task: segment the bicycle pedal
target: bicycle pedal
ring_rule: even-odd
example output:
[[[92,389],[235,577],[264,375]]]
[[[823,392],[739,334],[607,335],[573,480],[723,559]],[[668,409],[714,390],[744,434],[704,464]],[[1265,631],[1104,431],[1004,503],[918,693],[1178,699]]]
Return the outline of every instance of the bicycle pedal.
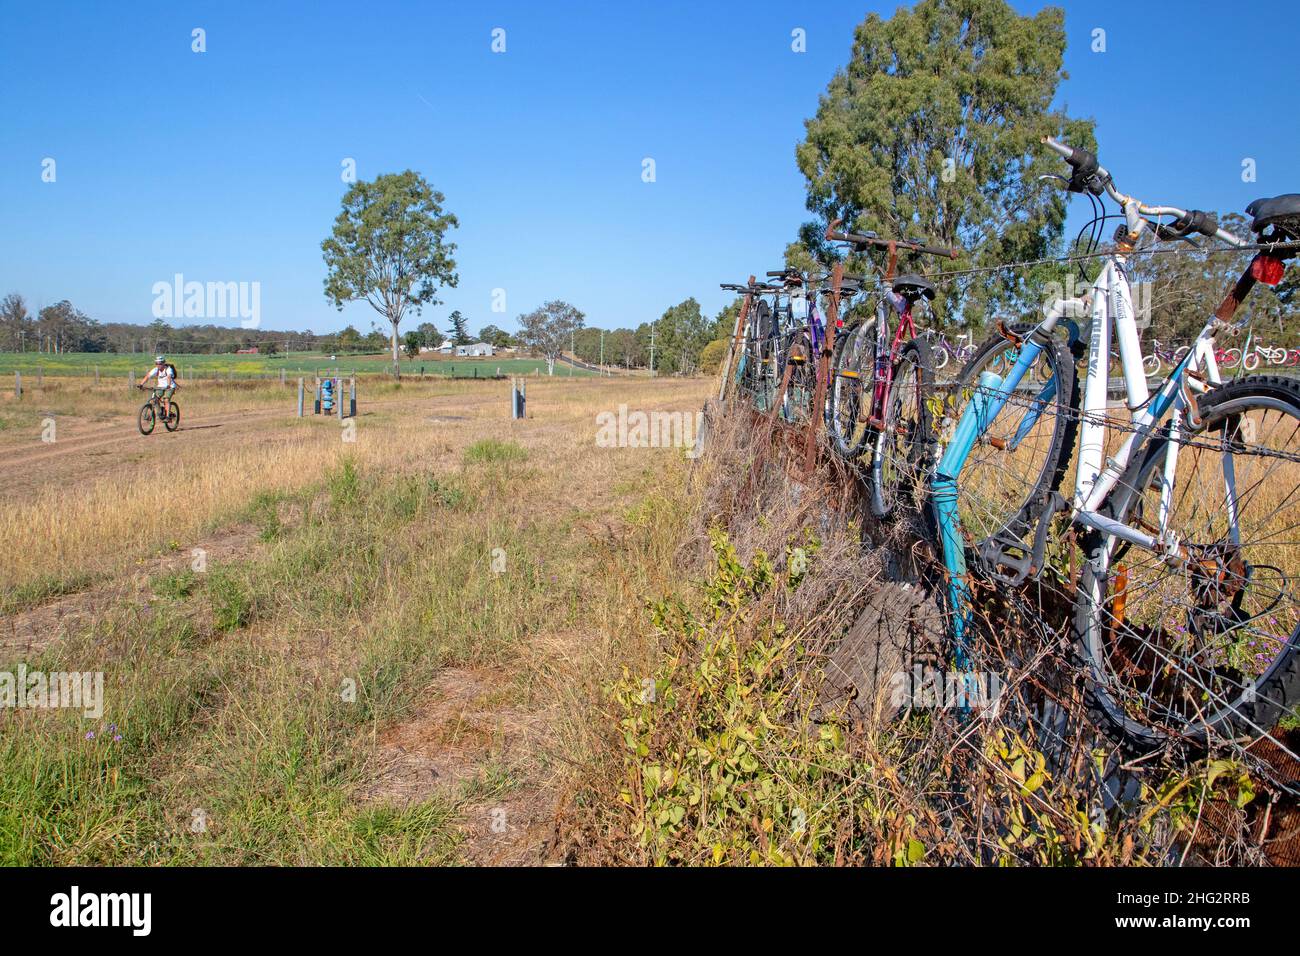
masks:
[[[979,557],[983,566],[984,575],[991,580],[1009,587],[1017,587],[1034,574],[1038,570],[1033,567],[1033,552],[1022,541],[1008,534],[1000,533],[984,541],[979,548]]]

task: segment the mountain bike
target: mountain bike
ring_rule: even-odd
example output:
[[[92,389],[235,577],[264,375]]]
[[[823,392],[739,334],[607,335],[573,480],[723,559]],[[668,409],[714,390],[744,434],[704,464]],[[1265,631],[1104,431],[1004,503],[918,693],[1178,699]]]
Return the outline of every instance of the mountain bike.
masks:
[[[829,224],[824,237],[829,241],[849,243],[855,250],[884,249],[888,253],[885,268],[879,275],[874,319],[862,319],[836,336],[826,414],[827,427],[835,450],[849,462],[870,452],[871,509],[877,517],[888,517],[904,497],[920,503],[930,450],[931,423],[928,399],[934,383],[931,350],[927,338],[918,335],[912,312],[918,300],[932,301],[936,293],[933,283],[918,274],[896,275],[899,251],[956,258],[956,250],[929,246],[920,241],[884,239],[873,233],[836,232],[840,219]],[[890,315],[899,319],[891,334]]]
[[[831,298],[835,291],[829,273],[811,273],[806,275],[795,269],[786,269],[766,273],[781,282],[784,289],[786,308],[779,314],[786,329],[782,354],[786,374],[782,375],[780,385],[780,415],[786,422],[797,425],[807,424],[822,410],[823,415],[829,388],[830,364],[820,360],[827,356],[836,335],[829,329],[828,316],[835,315],[835,327],[840,328],[838,301],[832,305]],[[859,279],[843,277],[838,294],[852,298],[860,289]],[[820,387],[822,397],[819,404],[817,396]]]
[[[946,566],[956,659],[968,662],[971,613],[964,535],[973,538],[973,566],[996,581],[1013,585],[1045,573],[1046,547],[1056,514],[1068,517],[1067,544],[1078,535],[1082,556],[1081,573],[1061,575],[1074,594],[1074,635],[1085,672],[1087,707],[1097,723],[1131,748],[1150,748],[1175,740],[1203,746],[1212,738],[1267,735],[1280,714],[1300,700],[1300,593],[1300,453],[1300,382],[1272,376],[1248,376],[1223,385],[1215,356],[1215,335],[1240,333],[1243,324],[1229,321],[1257,281],[1276,286],[1300,244],[1300,194],[1256,201],[1246,208],[1259,241],[1252,244],[1223,231],[1209,213],[1144,203],[1121,193],[1093,154],[1046,138],[1043,142],[1072,166],[1067,189],[1115,201],[1125,220],[1091,290],[1081,299],[1052,301],[1042,322],[1024,334],[1011,331],[985,349],[1002,364],[984,368],[931,479],[932,502]],[[1127,258],[1143,239],[1182,241],[1198,234],[1256,254],[1183,357],[1154,393],[1148,392],[1127,270]],[[1016,462],[1016,473],[1038,475],[1027,496],[987,495],[976,509],[968,501],[983,497],[982,482],[967,470],[973,448],[987,450],[975,463],[986,481],[1008,471],[1025,435],[1042,424],[1052,439],[1035,445],[1034,463]],[[1081,309],[1092,313],[1082,407],[1070,398],[1072,366],[1054,330],[1066,312]],[[1111,335],[1116,339],[1125,387],[1126,420],[1108,414],[1107,393]],[[1069,501],[1056,492],[1078,429],[1075,493]],[[1000,426],[1004,409],[1020,413],[1014,432]],[[972,532],[962,520],[976,512],[988,523]]]
[[[173,395],[168,401],[169,409],[168,414],[163,413],[162,399],[162,391],[155,388],[148,400],[142,405],[138,414],[138,426],[142,435],[150,435],[154,429],[157,421],[162,421],[167,431],[174,432],[178,427],[180,419],[179,407]],[[142,389],[146,386],[136,386]]]

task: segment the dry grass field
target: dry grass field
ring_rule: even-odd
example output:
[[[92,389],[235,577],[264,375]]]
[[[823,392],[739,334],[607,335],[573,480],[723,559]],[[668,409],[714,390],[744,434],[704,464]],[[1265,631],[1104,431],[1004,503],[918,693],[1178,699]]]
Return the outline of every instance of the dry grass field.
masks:
[[[356,420],[294,417],[293,388],[271,383],[182,389],[180,431],[141,436],[134,425],[141,394],[84,380],[47,378],[43,388],[0,399],[0,595],[0,671],[103,672],[103,714],[18,708],[0,710],[0,864],[354,864],[547,861],[553,853],[556,814],[601,730],[590,718],[604,684],[623,662],[643,657],[644,597],[678,587],[673,562],[687,458],[682,448],[598,448],[596,414],[619,408],[695,412],[711,386],[703,380],[530,380],[527,421],[509,420],[508,383],[361,381]]]

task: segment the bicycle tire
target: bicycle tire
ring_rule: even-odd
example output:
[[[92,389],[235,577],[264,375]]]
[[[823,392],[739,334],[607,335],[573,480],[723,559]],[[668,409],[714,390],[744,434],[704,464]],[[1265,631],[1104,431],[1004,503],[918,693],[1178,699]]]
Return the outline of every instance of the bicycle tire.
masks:
[[[789,346],[785,351],[778,388],[785,379],[785,366],[792,366],[789,378],[777,402],[780,417],[789,424],[805,425],[813,413],[813,403],[815,394],[818,359],[813,350],[809,333],[806,329],[801,329],[792,336]]]
[[[141,408],[138,415],[138,426],[142,435],[150,435],[156,426],[156,416],[152,402],[146,402]]]
[[[1032,446],[1023,441],[1013,450],[997,450],[988,439],[1014,435],[1029,408],[1009,402],[989,427],[985,438],[977,443],[957,479],[962,528],[971,535],[976,551],[994,536],[1023,538],[1030,532],[1039,502],[1059,488],[1067,468],[1078,427],[1079,389],[1074,356],[1066,342],[1054,335],[1021,383],[1030,382],[1042,364],[1059,378],[1058,391],[1038,420],[1050,419],[1050,431],[1044,436],[1036,424],[1025,438],[1038,434]],[[979,346],[959,374],[947,414],[956,422],[982,371],[995,369],[1000,364],[1003,375],[1011,367],[1011,345],[1005,337],[996,333]],[[987,468],[986,483],[1007,493],[986,498],[976,507],[974,490]],[[1021,336],[1029,334],[1033,325],[1018,324],[1009,326],[1010,331]]]
[[[180,418],[179,405],[173,400],[169,403],[170,407],[170,413],[163,421],[164,426],[168,432],[175,432],[179,425]]]
[[[869,402],[873,387],[876,328],[874,320],[869,320],[838,331],[835,339],[826,407],[826,425],[836,452],[846,460],[855,460],[865,448],[869,434],[862,416],[863,402]]]
[[[895,365],[882,416],[883,427],[874,433],[871,490],[872,514],[881,519],[892,517],[902,502],[918,508],[925,499],[930,459],[934,444],[929,403],[934,389],[934,374],[929,343],[923,338],[914,338],[905,344]]]
[[[1132,586],[1134,560],[1145,557],[1149,567],[1166,566],[1162,557],[1118,543],[1118,539],[1093,531],[1085,541],[1085,559],[1075,603],[1074,632],[1077,652],[1086,674],[1085,701],[1092,721],[1130,752],[1148,751],[1171,741],[1203,749],[1213,738],[1260,737],[1300,701],[1300,601],[1278,611],[1284,589],[1264,613],[1242,616],[1248,592],[1252,601],[1268,598],[1268,574],[1263,575],[1264,590],[1253,589],[1262,569],[1287,580],[1285,569],[1258,561],[1259,554],[1277,562],[1279,549],[1287,549],[1294,568],[1300,569],[1300,542],[1235,541],[1226,530],[1223,541],[1205,545],[1190,534],[1180,544],[1194,554],[1231,553],[1241,569],[1228,578],[1196,578],[1199,561],[1177,572],[1189,577],[1181,589],[1197,604],[1208,602],[1204,581],[1216,582],[1209,596],[1217,601],[1212,614],[1195,606],[1187,612],[1187,627],[1166,628],[1184,612],[1175,600],[1174,578]],[[1274,411],[1294,421],[1288,443],[1300,428],[1300,382],[1279,376],[1250,376],[1216,388],[1199,400],[1202,427],[1193,436],[1200,443],[1220,430],[1220,453],[1252,442],[1244,423],[1252,410]],[[1141,459],[1127,471],[1101,510],[1129,525],[1143,520],[1148,492],[1158,491],[1165,451],[1171,441],[1167,427],[1151,441]],[[1206,715],[1202,704],[1171,686],[1166,690],[1173,702],[1187,701],[1198,712],[1192,720],[1141,711],[1137,695],[1123,691],[1128,680],[1152,693],[1167,684],[1196,683],[1192,678],[1202,668],[1214,684],[1205,697],[1215,708]],[[1269,622],[1288,636],[1268,638],[1278,646],[1272,661],[1262,666],[1253,650],[1244,659],[1212,645],[1250,624],[1238,639],[1260,641]],[[1206,519],[1216,521],[1230,510],[1202,494],[1191,479],[1185,479],[1187,447],[1179,450],[1178,482],[1185,498],[1171,506],[1171,515],[1185,503],[1191,516],[1203,510]],[[1168,636],[1174,648],[1202,638],[1198,630],[1223,627],[1227,629],[1210,635],[1207,655],[1203,649],[1162,659],[1153,649]],[[1244,457],[1233,451],[1235,488],[1275,490],[1283,484],[1282,476],[1244,481],[1236,462]],[[1243,518],[1245,497],[1232,501],[1237,533],[1251,525]],[[1242,660],[1263,669],[1251,678],[1239,669]],[[1142,656],[1147,653],[1156,666],[1143,673]],[[1220,607],[1231,591],[1231,619]],[[1223,488],[1223,471],[1213,468],[1209,470]],[[1130,589],[1149,605],[1134,606]],[[1282,522],[1300,517],[1299,499],[1294,510]],[[1235,690],[1231,683],[1233,671],[1243,675]],[[1281,461],[1245,454],[1244,459]],[[1220,685],[1229,687],[1224,695],[1215,694]],[[1291,484],[1284,502],[1295,493]]]

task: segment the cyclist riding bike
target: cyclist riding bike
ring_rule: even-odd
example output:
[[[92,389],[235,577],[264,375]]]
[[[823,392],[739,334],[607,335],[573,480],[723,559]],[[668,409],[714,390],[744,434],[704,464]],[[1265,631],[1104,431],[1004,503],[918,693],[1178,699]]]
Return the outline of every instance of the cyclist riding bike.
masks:
[[[170,399],[178,387],[176,367],[167,361],[163,355],[157,355],[155,361],[155,366],[146,373],[139,383],[139,387],[144,387],[153,378],[156,383],[153,388],[153,394],[161,400],[164,418],[169,417],[171,413]]]

